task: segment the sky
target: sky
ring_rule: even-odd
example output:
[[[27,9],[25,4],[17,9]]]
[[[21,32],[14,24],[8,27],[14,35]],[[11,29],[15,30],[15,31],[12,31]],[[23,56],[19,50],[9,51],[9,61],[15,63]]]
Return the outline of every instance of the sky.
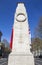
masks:
[[[0,0],[0,31],[4,34],[2,36],[2,40],[5,39],[9,42],[10,42],[11,34],[14,21],[14,16],[17,5],[17,2],[24,2],[24,6],[25,5],[28,17],[29,24],[31,33],[31,37],[34,37],[35,33],[34,35],[35,29],[37,27],[39,19],[42,15],[42,0]]]

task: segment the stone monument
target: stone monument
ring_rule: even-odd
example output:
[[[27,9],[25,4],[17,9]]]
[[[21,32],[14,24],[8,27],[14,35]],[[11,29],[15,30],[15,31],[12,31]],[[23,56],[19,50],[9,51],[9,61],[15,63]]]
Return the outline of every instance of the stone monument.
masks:
[[[24,3],[18,3],[15,14],[14,19],[13,32],[13,36],[12,40],[13,38],[12,45],[12,51],[9,55],[8,61],[8,65],[34,65],[34,59],[33,55],[30,50],[31,39],[31,35],[29,31],[28,17],[27,14],[26,9],[24,5]]]

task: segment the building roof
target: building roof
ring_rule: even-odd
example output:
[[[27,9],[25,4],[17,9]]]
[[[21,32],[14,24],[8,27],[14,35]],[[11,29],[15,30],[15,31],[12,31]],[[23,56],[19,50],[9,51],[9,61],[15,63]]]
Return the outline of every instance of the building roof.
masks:
[[[0,30],[0,36],[2,36],[2,32]]]

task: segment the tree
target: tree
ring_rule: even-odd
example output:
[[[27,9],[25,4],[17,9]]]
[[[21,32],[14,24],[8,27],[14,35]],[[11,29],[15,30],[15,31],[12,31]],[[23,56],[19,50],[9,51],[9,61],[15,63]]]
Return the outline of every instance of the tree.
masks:
[[[38,38],[42,39],[42,17],[40,17],[40,19],[37,27],[36,28],[36,32],[35,30],[36,36],[36,37],[40,37]]]
[[[33,51],[37,50],[41,50],[42,48],[42,17],[40,17],[39,22],[35,30],[35,37],[32,42],[32,49]]]
[[[34,51],[37,50],[42,49],[42,40],[38,38],[34,38],[31,45],[32,47],[33,52]]]

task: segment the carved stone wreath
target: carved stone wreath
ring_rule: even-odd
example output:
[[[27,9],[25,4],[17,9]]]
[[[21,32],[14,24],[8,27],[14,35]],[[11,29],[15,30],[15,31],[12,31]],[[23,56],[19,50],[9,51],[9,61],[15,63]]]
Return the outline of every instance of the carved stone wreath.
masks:
[[[19,13],[16,17],[16,21],[21,22],[25,22],[26,21],[26,17],[25,14],[21,13]]]

